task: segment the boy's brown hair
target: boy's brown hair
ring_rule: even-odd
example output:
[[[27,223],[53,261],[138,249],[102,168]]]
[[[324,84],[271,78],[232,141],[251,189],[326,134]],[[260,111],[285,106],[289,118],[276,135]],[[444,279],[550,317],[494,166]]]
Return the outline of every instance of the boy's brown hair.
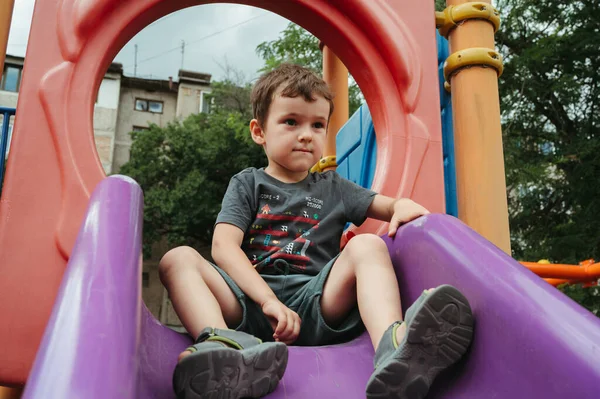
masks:
[[[258,120],[259,125],[263,127],[268,115],[269,109],[274,97],[276,91],[281,87],[281,96],[290,97],[302,96],[306,101],[311,102],[317,101],[315,96],[320,96],[326,99],[330,105],[329,118],[333,111],[333,95],[328,86],[322,79],[309,69],[295,64],[284,63],[273,70],[261,76],[254,86],[251,95],[251,101],[254,118]]]

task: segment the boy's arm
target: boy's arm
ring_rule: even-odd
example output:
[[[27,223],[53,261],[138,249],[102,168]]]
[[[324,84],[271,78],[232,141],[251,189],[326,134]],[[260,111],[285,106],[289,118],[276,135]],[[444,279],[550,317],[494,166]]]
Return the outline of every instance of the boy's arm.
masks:
[[[216,264],[221,268],[232,278],[245,294],[262,307],[264,303],[271,299],[277,299],[275,294],[263,279],[259,275],[241,248],[244,232],[239,228],[231,224],[224,223],[220,223],[215,226],[213,238],[211,254]]]
[[[270,319],[274,332],[273,336],[275,340],[289,345],[295,341],[299,335],[301,322],[298,314],[287,307],[279,300],[271,289],[255,269],[241,248],[244,232],[237,226],[225,223],[218,223],[215,227],[212,248],[212,256],[215,262],[232,278],[245,294],[258,304],[265,315]]]
[[[368,217],[384,221],[389,222],[388,236],[393,237],[401,224],[407,223],[421,216],[430,213],[427,209],[411,200],[407,198],[397,199],[377,194],[366,212]]]

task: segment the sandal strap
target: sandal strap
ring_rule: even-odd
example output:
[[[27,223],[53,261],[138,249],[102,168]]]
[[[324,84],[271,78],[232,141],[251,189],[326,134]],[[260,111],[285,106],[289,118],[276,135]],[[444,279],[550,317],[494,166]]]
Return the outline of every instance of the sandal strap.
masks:
[[[383,335],[374,357],[374,364],[375,368],[391,355],[403,342],[397,342],[396,337],[396,332],[402,323],[406,323],[407,330],[403,340],[406,340],[411,322],[415,315],[420,309],[423,303],[438,287],[429,291],[425,290],[422,293],[413,304],[409,307],[405,313],[404,321],[397,321],[390,325]]]
[[[219,329],[208,327],[203,330],[194,343],[196,344],[208,341],[223,343],[232,348],[242,350],[262,343],[261,340],[249,334],[239,331],[224,329]]]
[[[374,369],[386,359],[398,348],[399,344],[396,340],[396,332],[402,323],[402,321],[397,321],[390,325],[384,333],[381,339],[377,349],[375,353],[374,360]]]

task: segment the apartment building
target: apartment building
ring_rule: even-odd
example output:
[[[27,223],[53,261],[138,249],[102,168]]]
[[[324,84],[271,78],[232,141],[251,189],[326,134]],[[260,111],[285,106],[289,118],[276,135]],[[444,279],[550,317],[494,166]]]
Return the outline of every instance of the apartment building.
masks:
[[[207,96],[210,92],[211,75],[187,70],[179,70],[176,82],[172,78],[165,80],[125,76],[121,64],[112,63],[104,75],[97,94],[93,119],[94,137],[99,158],[107,175],[116,173],[129,159],[132,142],[130,132],[147,130],[151,123],[163,127],[168,123],[177,120],[182,120],[192,114],[209,111],[209,102]],[[180,327],[180,323],[159,280],[158,273],[158,260],[169,248],[165,245],[157,245],[152,258],[144,262],[142,284],[142,293],[145,304],[154,315],[162,322],[175,328]],[[0,107],[17,108],[19,91],[23,73],[24,58],[7,55],[0,85]],[[11,117],[9,128],[9,137],[11,137],[15,117]]]
[[[179,70],[176,82],[172,78],[165,80],[125,76],[121,64],[113,63],[109,67],[99,87],[94,108],[94,136],[99,157],[106,174],[117,173],[121,166],[129,160],[129,151],[132,142],[130,132],[144,130],[153,124],[163,127],[169,122],[183,119],[192,114],[200,112],[208,112],[209,104],[206,96],[210,93],[211,75],[192,71]],[[16,108],[23,72],[24,58],[7,55],[0,85],[0,106]],[[13,117],[8,131],[12,134]]]

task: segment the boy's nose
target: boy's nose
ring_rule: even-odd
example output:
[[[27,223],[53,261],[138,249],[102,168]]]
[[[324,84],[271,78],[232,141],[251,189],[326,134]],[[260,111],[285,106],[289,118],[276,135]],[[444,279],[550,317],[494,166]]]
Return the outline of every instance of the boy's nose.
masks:
[[[303,129],[298,137],[298,139],[301,141],[312,141],[312,131],[309,129]]]

